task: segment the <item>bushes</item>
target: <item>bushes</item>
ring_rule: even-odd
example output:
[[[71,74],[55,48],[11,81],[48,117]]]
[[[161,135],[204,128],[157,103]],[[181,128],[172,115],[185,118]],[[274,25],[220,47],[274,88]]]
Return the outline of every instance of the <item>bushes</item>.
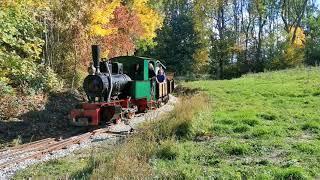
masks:
[[[307,179],[311,178],[307,176],[305,172],[302,168],[292,167],[284,169],[280,169],[276,172],[275,177],[275,179],[284,180],[289,180],[287,179],[294,180],[300,180]]]
[[[156,153],[156,157],[160,159],[167,160],[174,160],[178,154],[177,148],[175,148],[175,144],[174,141],[168,140],[170,141],[164,141],[160,146],[157,152]]]
[[[42,47],[44,43],[41,36],[42,36],[43,27],[37,19],[35,14],[32,9],[22,2],[9,2],[1,5],[0,16],[0,91],[9,94],[13,92],[13,88],[17,88],[18,90],[28,94],[34,94],[43,91],[50,91],[59,90],[62,86],[57,76],[50,68],[46,68],[39,64]]]
[[[39,77],[40,75],[40,81],[43,85],[43,90],[47,92],[56,91],[58,91],[62,89],[63,85],[63,81],[59,79],[57,75],[51,68],[43,66],[39,66],[40,72]]]
[[[187,97],[181,98],[181,100],[170,115],[170,116],[165,118],[158,122],[158,121],[152,123],[150,129],[155,132],[155,137],[158,141],[163,140],[169,139],[173,137],[179,139],[184,139],[190,137],[192,133],[191,130],[192,125],[192,121],[194,118],[195,114],[207,107],[208,103],[208,97],[203,95],[195,95],[192,97]]]
[[[24,93],[25,94],[33,95],[41,92],[45,92],[58,91],[62,89],[63,85],[63,81],[58,78],[57,74],[54,73],[53,70],[48,67],[46,67],[42,65],[38,65],[22,60],[21,66],[13,68],[17,68],[10,72],[7,76],[11,78],[5,78],[10,84],[8,82],[7,87],[10,89],[16,88],[19,91]]]
[[[248,154],[246,153],[250,152],[251,148],[249,145],[243,142],[233,141],[227,141],[223,143],[220,146],[223,151],[230,155],[233,155],[238,156]]]
[[[312,121],[307,122],[302,125],[302,130],[313,132],[315,133],[320,131],[320,125],[319,121],[315,120],[310,120]]]
[[[12,82],[13,87],[16,87],[19,91],[24,93],[27,94],[32,95],[43,92],[47,92],[58,91],[62,89],[63,85],[63,81],[58,78],[57,74],[55,74],[51,68],[43,66],[44,65],[30,65],[28,69],[30,70],[26,73],[23,72],[25,71],[20,71],[15,74],[12,75]]]
[[[5,96],[8,95],[13,95],[14,93],[14,89],[8,84],[9,80],[9,79],[4,77],[0,77],[0,98]]]

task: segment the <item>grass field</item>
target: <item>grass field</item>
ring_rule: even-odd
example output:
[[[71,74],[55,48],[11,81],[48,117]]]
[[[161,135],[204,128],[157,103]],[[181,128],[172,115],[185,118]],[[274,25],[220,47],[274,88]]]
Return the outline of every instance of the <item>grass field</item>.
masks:
[[[211,112],[202,112],[192,123],[193,136],[189,139],[176,144],[178,154],[174,161],[158,160],[156,166],[160,173],[166,174],[175,172],[191,178],[202,176],[207,177],[226,177],[235,178],[248,177],[266,179],[286,179],[290,178],[299,179],[315,177],[320,178],[320,75],[320,69],[299,69],[250,75],[238,79],[227,81],[200,81],[187,83],[186,86],[204,90],[209,94],[212,107]],[[206,139],[200,143],[191,139]]]
[[[190,179],[303,179],[320,178],[320,68],[297,69],[248,75],[238,79],[222,81],[206,81],[186,82],[183,86],[200,89],[200,95],[195,95],[190,98],[182,98],[181,102],[173,113],[159,121],[152,122],[144,125],[140,133],[128,139],[126,143],[115,147],[113,151],[104,152],[100,149],[83,158],[81,167],[74,168],[69,174],[83,175],[84,179],[97,177],[112,178],[129,178]],[[75,158],[66,158],[61,160],[35,166],[19,173],[16,177],[42,176],[55,175],[62,177],[66,174],[64,165],[74,161]]]

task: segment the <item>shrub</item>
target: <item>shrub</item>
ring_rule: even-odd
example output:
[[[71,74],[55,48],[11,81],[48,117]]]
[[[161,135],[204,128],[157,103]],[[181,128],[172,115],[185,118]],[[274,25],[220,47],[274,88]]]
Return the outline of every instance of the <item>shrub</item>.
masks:
[[[259,120],[255,119],[246,119],[242,120],[243,123],[249,125],[250,126],[254,126],[258,124],[259,124]]]
[[[301,180],[308,179],[308,176],[307,178],[306,174],[302,168],[292,167],[285,169],[279,169],[275,174],[275,179],[284,180]]]
[[[5,96],[0,97],[0,103],[1,101],[0,108],[0,117],[6,119],[12,117],[16,117],[19,112],[20,108],[20,105],[16,96],[9,95],[5,95]]]
[[[0,18],[0,65],[1,69],[0,76],[0,92],[9,93],[13,91],[11,87],[16,88],[27,94],[35,94],[44,91],[46,92],[55,91],[62,87],[61,81],[57,77],[57,76],[50,68],[46,68],[39,64],[40,59],[44,42],[42,39],[43,28],[40,22],[36,18],[34,10],[30,8],[23,2],[9,2],[3,6],[1,3]]]
[[[71,84],[71,86],[73,85],[73,88],[76,89],[81,88],[83,84],[83,82],[86,76],[87,76],[87,72],[79,70],[80,71],[77,71],[75,76],[73,80],[73,84]]]
[[[171,140],[166,141],[162,142],[157,152],[156,153],[156,157],[161,159],[168,160],[174,160],[176,157],[178,153],[177,148],[175,148],[175,145],[173,141]]]
[[[0,98],[5,96],[8,95],[14,95],[14,89],[8,84],[9,80],[9,79],[4,77],[0,77]]]
[[[192,97],[187,97],[181,98],[181,100],[170,115],[167,117],[158,122],[153,123],[151,128],[155,133],[155,137],[159,140],[171,139],[172,137],[176,137],[179,139],[187,138],[191,136],[192,134],[191,127],[192,129],[192,121],[194,118],[195,114],[207,106],[208,101],[207,100],[207,96],[201,95],[197,95]]]
[[[296,144],[292,147],[300,151],[301,152],[308,154],[312,154],[319,153],[320,155],[320,147],[318,146],[316,145],[318,144],[312,143],[298,143]]]
[[[227,141],[220,145],[220,146],[224,151],[225,152],[230,155],[237,155],[235,156],[243,155],[247,154],[250,150],[250,146],[248,144],[241,142],[231,141]]]
[[[233,132],[239,133],[243,133],[249,131],[250,130],[250,126],[246,125],[240,125],[236,126],[233,130]]]
[[[39,77],[41,74],[43,75],[41,79],[41,84],[42,82],[44,86],[43,90],[47,92],[58,91],[62,89],[63,87],[63,81],[59,79],[57,75],[51,68],[43,66],[39,66],[40,72]]]
[[[51,68],[43,66],[44,65],[37,65],[32,63],[28,63],[23,65],[17,69],[13,70],[12,71],[8,76],[10,76],[13,87],[15,87],[19,89],[22,93],[33,95],[42,92],[53,92],[61,90],[63,86],[63,81],[58,78],[57,74],[55,74]]]
[[[316,121],[311,121],[304,123],[302,126],[302,130],[308,130],[312,132],[318,132],[320,129],[320,123]]]

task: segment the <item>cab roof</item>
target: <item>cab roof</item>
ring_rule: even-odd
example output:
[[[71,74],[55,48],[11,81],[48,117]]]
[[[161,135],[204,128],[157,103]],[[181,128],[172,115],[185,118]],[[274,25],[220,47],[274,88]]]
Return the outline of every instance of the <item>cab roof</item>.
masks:
[[[116,61],[121,59],[123,63],[124,59],[129,59],[127,60],[132,61],[134,59],[136,61],[146,61],[144,60],[150,61],[154,61],[154,63],[160,64],[165,70],[166,68],[166,66],[160,61],[156,59],[147,57],[131,56],[118,56],[120,57],[115,57],[110,59],[110,61]]]

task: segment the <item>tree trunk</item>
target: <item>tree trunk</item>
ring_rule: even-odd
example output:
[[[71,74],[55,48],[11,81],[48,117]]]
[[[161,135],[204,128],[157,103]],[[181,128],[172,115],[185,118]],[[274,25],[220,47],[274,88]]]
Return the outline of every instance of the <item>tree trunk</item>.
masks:
[[[76,75],[77,67],[77,49],[75,44],[74,46],[74,59],[75,57],[74,63],[74,67],[73,74],[72,78],[71,89],[74,89],[74,84]]]
[[[219,79],[223,79],[224,77],[224,60],[225,56],[223,51],[225,50],[224,45],[225,41],[224,43],[225,38],[224,35],[225,26],[224,11],[224,5],[223,0],[221,3],[223,4],[219,5],[218,12],[218,24],[219,42],[219,54],[220,52],[218,59],[218,77]]]
[[[256,71],[259,72],[263,70],[262,57],[261,58],[262,52],[261,53],[262,44],[262,40],[263,28],[265,23],[262,18],[262,16],[259,17],[259,22],[258,39],[257,51],[256,58]]]
[[[296,38],[296,34],[298,27],[299,27],[303,16],[307,5],[307,1],[309,0],[305,0],[303,6],[301,10],[301,14],[300,12],[299,16],[297,20],[297,23],[296,23],[292,38],[291,43],[293,44]]]

